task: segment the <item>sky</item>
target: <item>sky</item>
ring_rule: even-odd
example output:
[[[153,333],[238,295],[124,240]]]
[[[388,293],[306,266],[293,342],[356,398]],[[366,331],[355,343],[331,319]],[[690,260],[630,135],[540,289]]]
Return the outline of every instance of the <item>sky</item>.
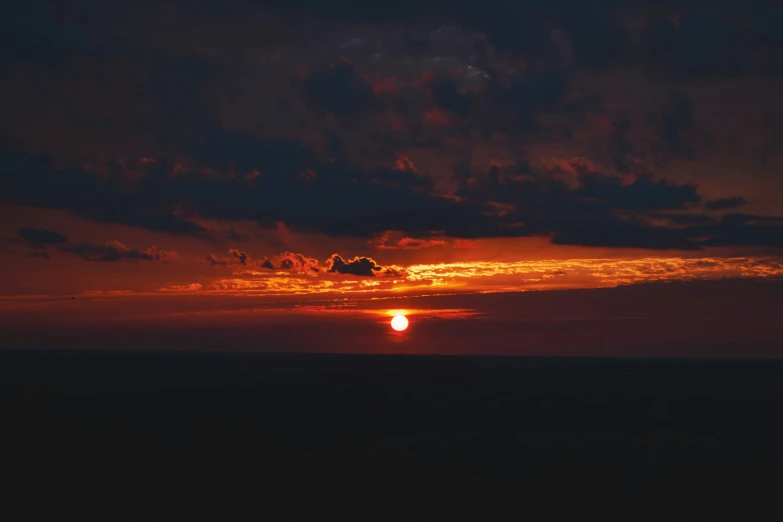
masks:
[[[402,0],[387,4],[346,0],[106,2],[49,2],[33,0],[12,7],[0,23],[4,94],[0,103],[0,315],[6,346],[108,348],[567,355],[767,357],[780,356],[783,250],[783,96],[783,8],[757,1],[581,2],[570,0],[531,3]],[[395,334],[387,323],[396,312],[409,315],[410,329]]]

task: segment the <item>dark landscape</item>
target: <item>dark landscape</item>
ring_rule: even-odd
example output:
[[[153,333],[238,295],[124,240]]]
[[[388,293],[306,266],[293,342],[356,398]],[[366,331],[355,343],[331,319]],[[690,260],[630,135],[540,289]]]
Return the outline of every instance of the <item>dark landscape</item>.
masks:
[[[781,486],[783,362],[554,358],[112,352],[50,351],[0,351],[2,449],[0,467],[8,480],[4,489],[7,520],[326,520],[777,520],[781,510],[774,500]]]

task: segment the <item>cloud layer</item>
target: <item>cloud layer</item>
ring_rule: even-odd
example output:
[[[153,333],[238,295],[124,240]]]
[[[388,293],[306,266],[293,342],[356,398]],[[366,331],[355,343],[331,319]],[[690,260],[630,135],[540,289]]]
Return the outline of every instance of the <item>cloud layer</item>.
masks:
[[[544,237],[559,245],[670,250],[783,246],[783,212],[760,213],[743,187],[751,175],[731,174],[742,182],[725,184],[697,162],[721,155],[720,143],[737,144],[730,128],[740,115],[749,118],[735,132],[758,140],[744,152],[766,165],[777,155],[780,103],[774,83],[783,77],[783,13],[777,8],[749,9],[746,3],[723,2],[708,11],[688,2],[651,11],[644,3],[597,2],[590,5],[562,0],[547,5],[424,1],[405,1],[381,8],[347,0],[321,4],[305,1],[248,4],[242,9],[202,1],[197,8],[176,0],[138,12],[130,3],[96,11],[78,2],[65,14],[53,2],[33,2],[15,7],[1,42],[0,51],[13,65],[8,83],[15,88],[0,133],[0,203],[61,210],[81,218],[203,240],[216,238],[202,223],[210,219],[227,225],[219,240],[242,238],[230,227],[244,221],[269,229],[282,224],[295,232],[361,239],[381,250],[410,250],[484,238]],[[159,259],[161,254],[113,245],[67,244],[59,250],[89,259]],[[324,269],[352,275],[377,275],[387,270],[368,258],[347,259],[337,256]],[[312,271],[322,264],[293,254],[255,268]],[[58,245],[65,239],[28,228],[18,236],[31,245]],[[238,250],[225,257],[208,257],[206,264],[250,266],[250,258]],[[93,22],[111,14],[121,27],[115,31]],[[698,170],[701,184],[681,174]],[[616,95],[611,86],[635,85]],[[712,97],[699,94],[715,85]],[[152,24],[142,33],[140,19]]]
[[[31,250],[27,253],[32,257],[51,259],[51,254],[47,247],[52,247],[55,251],[73,255],[87,261],[108,262],[117,262],[160,261],[165,263],[180,256],[176,252],[159,250],[154,246],[141,251],[134,249],[116,240],[111,240],[101,244],[97,244],[85,242],[71,243],[66,236],[50,230],[24,227],[18,227],[18,236],[27,243],[27,245]],[[18,242],[18,238],[11,238],[9,242],[14,243]]]
[[[274,257],[254,260],[245,252],[234,249],[230,249],[227,256],[208,255],[204,260],[204,264],[208,266],[233,266],[240,269],[278,271],[305,274],[342,274],[367,277],[400,276],[399,269],[380,265],[370,258],[357,256],[352,259],[346,259],[337,254],[333,254],[323,264],[315,259],[296,253],[286,252]]]

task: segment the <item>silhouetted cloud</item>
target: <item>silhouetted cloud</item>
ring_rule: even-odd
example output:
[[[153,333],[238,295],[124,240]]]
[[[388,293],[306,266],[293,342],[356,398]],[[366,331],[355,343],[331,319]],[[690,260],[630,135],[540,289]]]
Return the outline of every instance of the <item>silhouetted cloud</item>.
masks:
[[[271,270],[279,270],[301,272],[320,272],[321,268],[318,260],[296,253],[286,252],[272,258],[265,258],[257,264],[261,268]]]
[[[170,259],[178,255],[174,252],[161,251],[153,247],[149,248],[143,251],[133,249],[117,241],[108,241],[104,244],[80,243],[62,245],[58,247],[59,251],[69,253],[88,261],[107,262],[118,262],[125,261],[129,262],[148,261],[161,261],[165,263]]]
[[[52,255],[45,249],[50,246],[56,247],[59,252],[71,254],[89,261],[112,262],[126,261],[130,262],[147,261],[161,261],[165,263],[179,255],[173,251],[163,251],[153,247],[141,251],[133,249],[115,240],[100,244],[96,244],[84,242],[78,243],[70,243],[66,237],[56,232],[44,229],[19,227],[18,232],[19,237],[26,241],[31,249],[28,256],[50,259]]]
[[[380,265],[370,258],[364,257],[356,257],[350,261],[335,253],[322,264],[316,259],[298,253],[286,252],[272,257],[268,257],[258,260],[253,260],[247,253],[230,250],[228,256],[220,257],[213,255],[207,256],[204,262],[209,266],[225,266],[238,265],[254,269],[281,271],[287,271],[299,273],[322,273],[343,274],[359,276],[375,276],[400,275],[396,269]]]
[[[706,202],[705,207],[710,210],[722,210],[733,209],[743,205],[746,203],[745,199],[742,197],[729,197],[725,198],[720,198],[716,200]]]
[[[163,251],[153,247],[141,251],[133,249],[115,240],[108,241],[104,244],[96,244],[83,242],[79,243],[72,243],[63,235],[50,230],[33,228],[19,227],[18,232],[19,237],[26,241],[32,250],[29,254],[31,257],[52,258],[46,250],[47,246],[55,246],[59,252],[68,253],[89,261],[115,262],[122,261],[136,262],[143,260],[168,262],[168,260],[178,257],[177,253],[173,251]]]
[[[248,266],[251,261],[251,257],[246,252],[235,249],[228,249],[228,255],[224,257],[220,257],[210,254],[204,260],[204,264],[211,266],[224,266],[237,265]]]
[[[55,232],[45,229],[27,228],[19,226],[18,231],[18,235],[23,239],[27,241],[31,244],[42,245],[54,245],[66,243],[68,242],[67,237]]]
[[[346,260],[337,254],[333,254],[327,261],[327,265],[326,270],[331,273],[348,274],[356,276],[390,276],[399,275],[397,271],[391,268],[378,265],[373,259],[366,257],[356,257],[351,260]]]
[[[686,225],[682,218],[676,227],[655,222],[656,211],[696,209],[703,201],[694,185],[679,183],[645,173],[628,178],[599,173],[587,159],[556,160],[554,167],[533,166],[523,159],[514,167],[490,166],[483,174],[458,165],[454,178],[459,184],[455,198],[439,192],[428,177],[413,169],[365,169],[346,160],[322,161],[297,142],[266,142],[243,135],[246,144],[232,150],[237,156],[233,175],[205,175],[199,169],[175,170],[171,161],[126,162],[124,169],[54,169],[48,162],[27,158],[2,171],[0,183],[9,189],[1,192],[7,201],[69,209],[77,215],[155,230],[200,235],[201,227],[187,219],[187,215],[230,221],[253,221],[268,228],[281,221],[292,229],[338,236],[373,237],[394,229],[414,238],[427,239],[437,235],[462,239],[540,235],[551,236],[556,243],[657,248],[699,248],[703,231],[698,224]],[[133,191],[126,190],[121,182],[132,167],[135,177]],[[721,244],[747,244],[735,233],[720,240]],[[249,264],[241,251],[233,251],[231,263]],[[721,207],[739,201],[739,197],[725,199]],[[18,169],[19,164],[38,170]],[[247,175],[255,171],[265,172],[258,176]],[[95,212],[102,207],[108,214]]]
[[[783,217],[771,217],[736,213],[722,216],[717,225],[707,229],[712,236],[704,242],[707,246],[760,246],[783,247]]]

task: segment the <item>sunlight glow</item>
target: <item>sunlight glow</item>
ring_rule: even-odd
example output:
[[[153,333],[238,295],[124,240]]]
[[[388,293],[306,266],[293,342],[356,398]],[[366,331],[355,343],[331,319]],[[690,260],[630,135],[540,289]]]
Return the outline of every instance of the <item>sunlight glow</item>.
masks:
[[[391,321],[391,325],[394,330],[399,331],[403,331],[407,329],[409,323],[407,318],[403,315],[396,315]]]

